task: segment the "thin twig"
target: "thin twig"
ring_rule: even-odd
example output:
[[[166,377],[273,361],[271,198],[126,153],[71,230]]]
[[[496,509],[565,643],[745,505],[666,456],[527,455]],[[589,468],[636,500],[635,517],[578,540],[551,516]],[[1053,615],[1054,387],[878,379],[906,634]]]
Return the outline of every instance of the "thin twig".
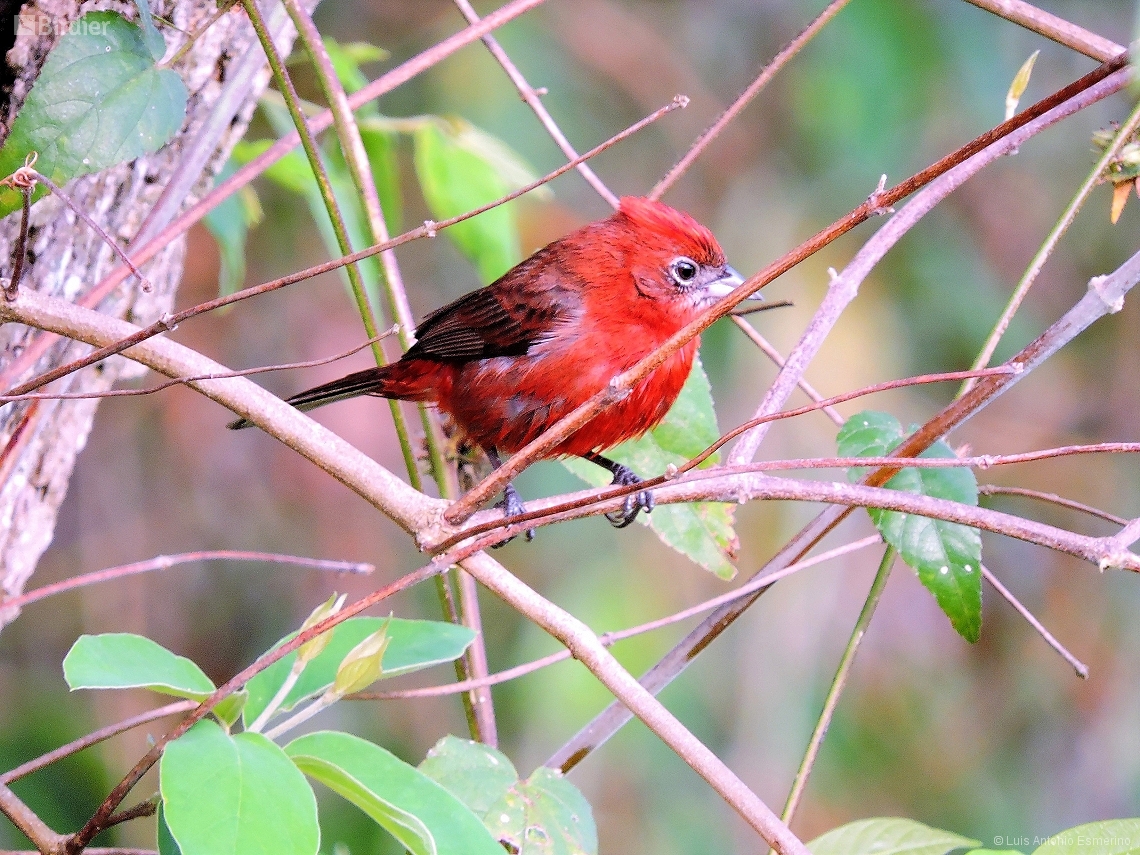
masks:
[[[1065,498],[1052,493],[1023,488],[1006,487],[995,485],[979,485],[979,495],[1016,495],[1054,504],[1091,515],[1122,526],[1127,523],[1127,519],[1089,505]]]
[[[106,824],[107,828],[130,821],[134,819],[152,816],[156,814],[158,802],[157,795],[148,800],[139,803],[130,808],[118,812],[109,817]]]
[[[737,316],[733,318],[733,323],[774,363],[782,370],[786,361],[776,348],[749,323]],[[824,404],[825,399],[805,378],[801,377],[798,382],[799,387],[815,404]],[[845,420],[842,415],[829,404],[821,406],[822,411],[829,417],[834,424],[841,426]]]
[[[138,726],[169,716],[194,709],[198,705],[196,701],[182,700],[126,719],[99,729],[41,756],[26,762],[0,775],[0,784],[7,785],[48,766],[55,762]]]
[[[1051,648],[1055,650],[1074,670],[1078,676],[1085,680],[1089,678],[1089,668],[1078,659],[1053,636],[1040,622],[996,577],[983,563],[982,568],[983,578],[1032,626]]]
[[[10,301],[15,299],[18,293],[26,262],[26,253],[29,228],[30,210],[32,190],[30,186],[20,188],[22,199],[22,211],[20,229],[13,249],[12,262],[12,274],[4,290],[5,298]]]
[[[532,110],[555,143],[569,160],[574,160],[578,158],[576,150],[546,109],[537,92],[528,82],[494,37],[489,33],[481,38],[491,55],[498,61],[518,91],[522,99]],[[577,170],[592,188],[616,210],[620,200],[601,180],[586,163],[578,163]],[[481,19],[467,0],[454,0],[455,4],[470,24],[477,24]]]
[[[1120,55],[1126,48],[1108,39],[1078,26],[1069,21],[1038,8],[1023,0],[965,0],[967,2],[1035,32],[1087,56],[1102,62]]]
[[[652,189],[648,195],[649,199],[658,200],[722,132],[725,128],[800,50],[847,4],[850,0],[833,0],[804,30],[781,49],[768,65],[764,67],[758,76],[744,91],[693,144],[681,159]]]
[[[838,665],[823,706],[796,774],[781,817],[785,823],[790,824],[801,799],[824,739],[832,721],[842,692],[846,685],[855,656],[879,603],[897,554],[893,547],[887,546],[869,591]]]
[[[881,537],[876,534],[833,549],[796,563],[770,576],[756,578],[734,590],[661,618],[622,630],[605,632],[598,636],[601,643],[608,647],[621,641],[687,620],[709,610],[751,595],[781,579],[808,568],[881,542]],[[459,693],[477,687],[497,685],[537,671],[572,657],[570,651],[565,649],[555,653],[488,676],[482,679],[422,688],[381,692],[363,692],[346,696],[345,700],[389,700],[439,696]]]
[[[300,362],[278,364],[225,372],[216,374],[172,379],[144,389],[109,390],[102,392],[76,393],[29,393],[22,395],[0,395],[0,403],[5,403],[23,400],[80,400],[84,399],[139,396],[151,394],[179,385],[185,385],[193,381],[221,379],[252,376],[272,372],[317,367],[341,360],[371,346],[375,342],[392,334],[397,330],[394,326],[375,337],[333,356]]]
[[[41,855],[58,855],[63,852],[66,837],[55,832],[10,789],[6,784],[0,783],[0,811],[26,836],[36,845]]]
[[[183,553],[169,556],[161,556],[143,561],[126,564],[81,575],[16,596],[8,598],[0,597],[0,609],[20,608],[48,597],[86,586],[119,579],[185,564],[212,561],[240,561],[299,566],[328,572],[360,574],[367,575],[375,572],[375,566],[369,563],[318,559],[290,555],[250,551],[216,550]]]
[[[64,191],[48,178],[34,170],[29,169],[29,174],[31,178],[47,187],[58,198],[90,228],[97,234],[100,238],[129,269],[132,274],[139,280],[142,290],[149,293],[153,291],[153,286],[147,278],[141,273],[115,239],[85,211],[70,198]]]

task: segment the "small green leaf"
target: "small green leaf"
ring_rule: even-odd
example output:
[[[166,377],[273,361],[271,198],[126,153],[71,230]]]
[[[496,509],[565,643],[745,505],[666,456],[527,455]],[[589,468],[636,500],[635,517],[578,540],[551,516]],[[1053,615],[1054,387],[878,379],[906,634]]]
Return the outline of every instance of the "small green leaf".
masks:
[[[1034,65],[1040,51],[1036,49],[1022,65],[1012,81],[1006,96],[1006,105],[1005,120],[1007,121],[1013,117],[1016,112],[1018,103],[1029,83]]]
[[[215,686],[196,664],[187,658],[176,655],[150,639],[130,633],[81,635],[63,660],[64,675],[70,689],[146,688],[164,694],[202,701],[214,692]]]
[[[459,657],[476,636],[471,629],[449,623],[391,618],[388,628],[389,644],[382,659],[384,677],[406,673],[450,661]],[[376,631],[387,618],[350,618],[334,629],[327,647],[307,666],[286,698],[281,710],[291,710],[300,700],[322,693],[332,685],[340,664],[351,649],[366,637]],[[251,693],[242,715],[246,724],[253,722],[273,697],[288,675],[297,654],[294,651],[251,679],[246,688]]]
[[[719,435],[709,382],[698,357],[678,398],[663,421],[646,435],[605,452],[606,456],[629,467],[643,478],[660,476],[669,464],[679,465],[690,460],[718,439]],[[733,525],[734,506],[721,503],[690,503],[657,507],[650,515],[639,515],[638,520],[650,526],[663,542],[723,579],[733,579],[737,570],[729,561],[735,557],[739,544]],[[612,481],[610,474],[596,465],[580,459],[567,459],[562,462],[570,471],[593,486],[606,486]]]
[[[971,644],[979,639],[981,626],[981,539],[977,529],[926,517],[872,508],[867,511],[886,541],[896,548],[905,562],[914,569],[923,585],[932,593],[956,630]],[[973,505],[977,504],[978,487],[974,474],[968,468],[920,469],[903,468],[885,486],[892,489]],[[888,414],[866,411],[849,418],[836,438],[842,456],[885,456],[904,439],[900,423]],[[954,458],[954,452],[943,442],[938,442],[921,454],[922,458]],[[847,475],[855,483],[865,476],[866,469],[851,469]]]
[[[500,171],[501,164],[488,161],[483,145],[471,145],[473,138],[483,142],[486,136],[462,120],[441,120],[421,124],[413,133],[415,169],[427,204],[435,220],[444,220],[501,198],[518,185]],[[475,265],[484,281],[488,283],[496,279],[521,260],[519,240],[511,205],[499,206],[449,228],[445,233]]]
[[[32,150],[40,155],[35,168],[60,186],[77,177],[156,151],[174,135],[184,120],[188,91],[175,71],[157,68],[142,29],[112,12],[94,12],[84,16],[52,49],[0,153],[0,175],[8,175],[21,165]],[[0,193],[0,217],[22,206],[20,193],[5,187]]]
[[[1081,825],[1055,834],[1035,850],[1033,855],[1133,855],[1140,852],[1140,819],[1131,818],[1095,822]]]
[[[300,737],[285,747],[285,751],[302,771],[329,787],[362,809],[414,855],[503,855],[503,850],[477,817],[456,797],[423,773],[376,745],[345,733],[319,732]]]
[[[348,653],[337,670],[332,690],[335,695],[340,696],[363,690],[380,678],[383,672],[382,665],[384,654],[390,642],[386,623],[375,632],[365,638]]]
[[[873,818],[849,823],[826,833],[807,844],[812,855],[943,855],[956,849],[981,845],[978,841],[927,826],[915,821],[903,818]]]
[[[326,601],[315,608],[301,625],[299,632],[302,633],[340,611],[346,599],[345,593],[338,596],[335,592]],[[327,646],[331,638],[332,630],[324,632],[302,645],[297,652],[297,659],[305,664],[316,658]]]
[[[541,766],[527,781],[521,781],[509,759],[497,750],[481,744],[448,736],[439,741],[420,765],[420,770],[444,786],[480,817],[491,833],[512,851],[533,855],[556,853],[560,855],[596,855],[597,835],[590,806],[580,792],[556,771]]]
[[[316,855],[320,838],[314,793],[301,773],[279,746],[258,733],[242,733],[231,737],[216,723],[206,719],[194,725],[186,734],[166,746],[160,765],[160,788],[166,821],[182,855],[259,855]]]
[[[149,4],[146,0],[134,0],[137,9],[140,17],[139,23],[143,34],[143,38],[152,58],[156,63],[163,58],[166,48],[166,42],[155,26]]]
[[[233,726],[241,715],[244,705],[248,698],[248,692],[243,690],[234,693],[222,699],[212,710],[212,714],[225,726],[227,730]]]

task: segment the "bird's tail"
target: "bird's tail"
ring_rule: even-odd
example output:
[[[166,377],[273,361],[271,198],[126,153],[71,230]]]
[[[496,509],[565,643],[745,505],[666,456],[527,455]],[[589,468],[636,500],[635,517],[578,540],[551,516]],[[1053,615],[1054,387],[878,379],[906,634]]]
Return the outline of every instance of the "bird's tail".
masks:
[[[332,403],[363,395],[373,395],[381,397],[406,400],[427,401],[436,399],[436,386],[440,378],[433,376],[440,366],[420,360],[402,360],[385,366],[372,368],[351,374],[334,381],[311,388],[288,398],[286,402],[304,412]],[[252,426],[252,422],[242,418],[231,423],[226,427],[236,430]]]

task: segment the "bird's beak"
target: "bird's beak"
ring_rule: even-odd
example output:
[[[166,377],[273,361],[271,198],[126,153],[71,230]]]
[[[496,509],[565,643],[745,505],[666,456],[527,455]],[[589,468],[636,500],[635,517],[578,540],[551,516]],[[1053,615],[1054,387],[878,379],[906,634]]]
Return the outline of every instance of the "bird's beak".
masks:
[[[745,277],[731,266],[726,266],[720,277],[708,283],[706,287],[707,294],[714,299],[719,299],[728,295],[744,282]],[[758,300],[763,299],[758,293],[747,299]]]

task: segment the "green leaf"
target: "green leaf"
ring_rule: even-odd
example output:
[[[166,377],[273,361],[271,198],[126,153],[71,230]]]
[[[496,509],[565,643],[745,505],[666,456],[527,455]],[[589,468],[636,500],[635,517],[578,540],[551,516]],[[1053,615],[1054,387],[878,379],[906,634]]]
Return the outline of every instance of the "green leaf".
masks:
[[[930,518],[879,509],[867,509],[872,520],[887,542],[896,548],[905,562],[914,569],[923,585],[932,593],[956,630],[971,644],[979,639],[981,626],[981,539],[977,529]],[[965,467],[941,469],[917,469],[912,467],[903,469],[886,483],[887,488],[973,505],[977,504],[978,487],[974,474]],[[836,438],[842,456],[885,456],[904,439],[900,423],[888,414],[866,411],[849,418]],[[954,458],[954,452],[943,442],[938,442],[921,454],[922,458]],[[847,475],[855,483],[865,476],[866,469],[851,469]]]
[[[285,700],[281,710],[290,710],[301,700],[322,693],[333,684],[339,666],[349,652],[367,636],[377,631],[386,620],[390,621],[388,627],[389,643],[383,658],[383,676],[389,677],[452,661],[460,656],[475,637],[473,630],[449,623],[395,618],[350,618],[334,629],[327,647],[307,666]],[[247,685],[249,698],[243,711],[244,720],[247,725],[255,720],[276,693],[288,675],[297,654],[293,652],[252,678]]]
[[[476,816],[448,791],[424,774],[379,746],[345,733],[320,732],[300,737],[285,747],[286,752],[303,772],[320,781],[362,809],[414,855],[503,855],[503,850]]]
[[[267,168],[262,175],[287,190],[302,195],[315,188],[315,178],[306,158],[299,150],[294,149]],[[241,140],[234,146],[231,157],[234,162],[244,165],[252,161],[269,149],[273,144],[273,140],[262,139],[258,140]]]
[[[439,741],[420,765],[420,770],[437,781],[464,802],[484,823],[493,835],[513,851],[528,855],[594,855],[597,851],[597,835],[590,806],[580,792],[556,771],[541,766],[527,781],[521,781],[509,759],[497,750],[481,744],[449,736]]]
[[[63,36],[49,55],[0,153],[0,176],[9,174],[22,165],[28,153],[38,152],[37,170],[61,186],[76,177],[154,152],[172,137],[184,121],[187,90],[175,71],[157,68],[143,30],[113,12],[94,12],[86,15]],[[5,187],[0,193],[0,217],[21,207],[21,194]]]
[[[354,42],[342,44],[332,37],[324,37],[324,44],[338,79],[348,93],[353,93],[363,88],[368,82],[368,78],[360,69],[361,65],[377,62],[385,59],[390,55],[388,51],[366,42]],[[374,103],[369,110],[376,111]]]
[[[1093,822],[1078,826],[1055,834],[1035,850],[1033,855],[1132,855],[1140,852],[1140,819],[1132,818]]]
[[[206,719],[194,725],[186,734],[166,746],[160,765],[160,787],[166,822],[183,855],[316,855],[320,839],[315,797],[303,775],[279,746],[258,733],[242,733],[231,737],[216,723]]]
[[[142,31],[144,41],[152,58],[156,63],[163,58],[166,48],[166,42],[155,26],[147,0],[134,0],[140,16],[139,24]]]
[[[693,458],[718,439],[719,435],[709,383],[699,357],[677,400],[663,421],[646,435],[605,452],[606,456],[629,467],[642,478],[660,476],[669,464],[679,465]],[[733,579],[737,570],[729,561],[735,557],[739,544],[733,525],[734,506],[722,503],[690,503],[657,507],[651,515],[639,514],[638,521],[649,525],[663,542],[723,579]],[[611,475],[599,466],[580,459],[569,459],[561,461],[569,470],[594,487],[610,485]]]
[[[927,826],[913,820],[902,818],[873,818],[849,823],[826,833],[807,844],[812,855],[944,855],[952,850],[980,845],[978,841]]]
[[[424,122],[414,132],[414,164],[424,197],[434,218],[441,221],[476,208],[500,198],[520,185],[514,181],[519,176],[512,170],[504,170],[502,163],[487,158],[486,135],[461,119],[441,120]],[[510,204],[499,206],[449,228],[445,232],[465,256],[473,262],[485,283],[492,282],[521,260],[519,240]]]
[[[393,235],[399,233],[402,220],[402,204],[397,157],[398,135],[381,128],[360,126],[360,131],[362,139],[371,167],[389,233]]]
[[[177,843],[172,836],[165,818],[165,813],[163,805],[160,800],[157,809],[157,848],[159,855],[182,855]]]
[[[489,810],[505,797],[510,789],[518,783],[519,777],[511,761],[501,751],[481,743],[448,735],[438,741],[418,767],[420,771],[440,784],[458,798],[478,816],[485,817]]]
[[[64,675],[70,689],[146,688],[161,693],[200,701],[212,694],[216,687],[194,662],[184,657],[176,655],[150,639],[130,633],[81,635],[63,660]]]
[[[249,230],[263,219],[260,205],[252,188],[247,185],[228,197],[205,215],[204,224],[214,238],[219,250],[220,261],[219,282],[219,294],[224,296],[236,292],[243,284],[246,269],[245,246]],[[236,172],[235,160],[231,158],[214,182],[219,185]]]

